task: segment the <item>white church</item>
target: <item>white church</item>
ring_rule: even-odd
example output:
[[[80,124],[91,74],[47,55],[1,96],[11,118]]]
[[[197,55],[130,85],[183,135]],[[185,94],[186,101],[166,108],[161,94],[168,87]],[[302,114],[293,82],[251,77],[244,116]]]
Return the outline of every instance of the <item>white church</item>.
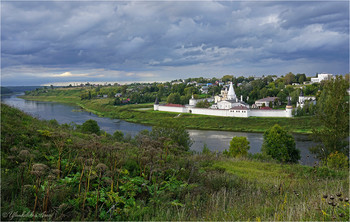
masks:
[[[192,97],[189,101],[189,105],[169,104],[159,104],[157,98],[154,105],[154,110],[158,111],[162,111],[183,113],[187,113],[207,115],[217,116],[236,117],[248,117],[252,116],[257,117],[292,117],[292,107],[289,100],[285,110],[274,110],[250,109],[249,105],[243,101],[243,96],[239,101],[236,95],[233,86],[232,81],[227,92],[227,88],[220,93],[222,94],[213,98],[206,99],[210,102],[216,101],[210,108],[199,108],[195,107],[198,102],[205,100],[203,99],[198,100]]]

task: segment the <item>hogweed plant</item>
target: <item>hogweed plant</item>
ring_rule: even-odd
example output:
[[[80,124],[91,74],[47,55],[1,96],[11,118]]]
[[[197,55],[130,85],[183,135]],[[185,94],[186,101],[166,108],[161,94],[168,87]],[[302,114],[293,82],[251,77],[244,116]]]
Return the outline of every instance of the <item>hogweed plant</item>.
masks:
[[[332,195],[324,194],[321,199],[322,201],[322,205],[323,209],[321,209],[324,221],[331,221],[329,220],[338,221],[340,220],[345,221],[349,221],[350,217],[349,216],[349,212],[350,208],[349,203],[349,198],[347,197],[342,197],[342,193],[340,192],[335,195]]]
[[[34,164],[32,168],[31,174],[35,176],[36,177],[35,192],[35,199],[33,211],[33,221],[35,220],[36,206],[37,208],[39,193],[39,188],[41,187],[42,181],[42,180],[44,177],[48,168],[49,167],[44,164],[38,163],[39,164]]]

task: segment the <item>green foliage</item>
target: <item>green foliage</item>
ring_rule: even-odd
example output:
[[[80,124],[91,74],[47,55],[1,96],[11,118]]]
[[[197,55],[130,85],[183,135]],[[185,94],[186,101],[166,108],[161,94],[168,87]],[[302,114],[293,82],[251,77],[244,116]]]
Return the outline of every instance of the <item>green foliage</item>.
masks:
[[[156,126],[152,128],[151,137],[154,139],[166,138],[170,138],[172,142],[173,142],[178,145],[181,150],[188,151],[190,147],[192,144],[189,134],[185,128],[179,124],[165,124],[162,126]]]
[[[230,146],[228,151],[225,150],[224,153],[227,156],[232,157],[236,157],[247,156],[250,148],[249,144],[250,144],[246,137],[233,137],[231,141],[230,142]]]
[[[179,93],[172,93],[168,96],[167,101],[167,103],[177,104],[181,104],[181,100],[180,95]]]
[[[203,145],[202,154],[206,155],[210,155],[212,153],[208,147],[207,144],[205,144]]]
[[[347,100],[346,102],[347,90],[349,87],[349,83],[340,76],[337,76],[336,79],[325,81],[323,90],[318,98],[315,119],[318,123],[318,127],[313,129],[313,139],[321,144],[310,149],[312,153],[316,154],[319,159],[325,159],[332,153],[337,152],[347,154],[349,153],[349,144],[348,140],[349,132],[349,105]]]
[[[113,134],[113,138],[117,140],[118,141],[123,141],[124,137],[124,136],[123,132],[122,132],[118,130],[116,130]]]
[[[293,83],[294,81],[295,83],[295,75],[293,73],[289,72],[289,73],[285,75],[284,79],[285,85],[288,85]]]
[[[264,141],[262,147],[262,152],[281,162],[286,162],[297,163],[300,158],[300,150],[296,149],[295,144],[295,142],[293,136],[289,134],[278,125],[276,124],[271,128],[264,133]]]
[[[195,107],[200,108],[206,108],[210,107],[210,103],[206,100],[201,101],[197,102]]]
[[[333,194],[342,190],[344,198],[349,196],[348,170],[333,170],[326,167],[313,167],[265,162],[231,159],[216,155],[191,154],[186,152],[168,152],[176,144],[169,138],[159,137],[155,139],[150,138],[151,132],[144,132],[140,144],[129,138],[124,138],[123,143],[118,142],[115,138],[85,134],[71,128],[67,129],[59,125],[54,126],[47,121],[40,121],[2,103],[1,110],[1,186],[2,220],[33,220],[33,213],[36,220],[69,221],[73,220],[98,221],[106,220],[117,221],[133,221],[204,220],[208,221],[227,220],[231,221],[240,220],[248,221],[257,220],[272,221],[305,220],[316,221],[323,220],[322,212],[310,206],[317,205],[328,214],[332,212],[321,201],[321,195],[327,192]],[[336,220],[349,221],[349,216],[345,213],[340,217],[340,207],[345,208],[339,205],[336,210]],[[42,218],[41,215],[49,215],[49,218]],[[22,218],[22,213],[30,216]]]
[[[82,132],[87,133],[93,133],[97,135],[101,134],[100,133],[100,128],[95,120],[89,119],[91,120],[88,120],[82,124],[81,128]]]
[[[348,169],[349,167],[348,157],[344,154],[342,153],[338,153],[338,151],[334,152],[336,153],[331,153],[327,158],[325,162],[327,163],[325,163],[329,168],[336,169]]]

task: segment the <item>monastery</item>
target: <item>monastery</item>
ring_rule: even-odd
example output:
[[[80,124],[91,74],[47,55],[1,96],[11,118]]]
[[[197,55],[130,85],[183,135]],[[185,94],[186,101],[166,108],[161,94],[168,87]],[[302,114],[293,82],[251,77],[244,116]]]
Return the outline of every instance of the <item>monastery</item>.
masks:
[[[236,96],[232,83],[230,83],[229,90],[226,89],[222,91],[220,96],[216,96],[213,100],[213,98],[206,99],[210,102],[216,101],[210,108],[199,108],[195,107],[198,102],[204,99],[199,100],[192,97],[189,101],[189,105],[169,104],[159,104],[158,99],[156,99],[154,106],[154,110],[158,111],[162,111],[183,113],[187,113],[207,115],[217,116],[236,117],[292,117],[292,111],[293,109],[289,100],[285,110],[275,110],[271,109],[267,110],[263,109],[250,109],[249,105],[243,101],[242,95],[240,101]]]

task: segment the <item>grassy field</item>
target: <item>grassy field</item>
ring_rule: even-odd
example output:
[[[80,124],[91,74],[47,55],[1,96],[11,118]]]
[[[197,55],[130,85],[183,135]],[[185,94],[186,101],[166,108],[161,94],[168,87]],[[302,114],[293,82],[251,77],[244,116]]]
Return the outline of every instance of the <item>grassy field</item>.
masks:
[[[249,218],[249,215],[256,215],[255,220],[265,219],[281,221],[292,221],[315,220],[319,221],[342,220],[344,215],[348,215],[349,211],[349,202],[343,202],[344,194],[348,196],[349,187],[348,178],[348,172],[342,171],[333,171],[326,168],[315,168],[298,165],[285,165],[273,163],[264,163],[250,160],[228,159],[223,159],[214,163],[214,167],[225,169],[227,173],[234,175],[246,181],[246,186],[253,192],[249,195],[244,192],[238,191],[234,192],[235,198],[226,193],[228,201],[232,207],[234,212],[240,212],[245,218]],[[334,196],[337,205],[333,207],[328,204],[330,196]],[[246,207],[253,202],[256,207]],[[341,198],[337,198],[336,194],[342,194]],[[328,196],[326,199],[324,195]],[[264,206],[263,208],[257,206]]]
[[[283,118],[263,117],[236,118],[228,117],[220,117],[201,115],[197,115],[185,113],[178,115],[178,113],[164,112],[149,110],[141,110],[144,108],[153,108],[153,103],[146,104],[132,105],[114,106],[113,104],[114,98],[109,98],[86,100],[80,100],[79,93],[79,89],[71,92],[66,89],[55,89],[56,95],[53,92],[46,95],[34,96],[23,96],[21,97],[28,100],[51,101],[74,104],[78,105],[90,112],[92,112],[100,116],[114,118],[122,119],[130,122],[139,123],[150,125],[159,125],[165,123],[171,123],[175,122],[180,124],[189,129],[214,130],[249,132],[264,132],[275,124],[278,124],[285,128],[292,133],[301,133],[306,134],[311,133],[312,129],[317,127],[317,123],[312,118],[308,117]]]

